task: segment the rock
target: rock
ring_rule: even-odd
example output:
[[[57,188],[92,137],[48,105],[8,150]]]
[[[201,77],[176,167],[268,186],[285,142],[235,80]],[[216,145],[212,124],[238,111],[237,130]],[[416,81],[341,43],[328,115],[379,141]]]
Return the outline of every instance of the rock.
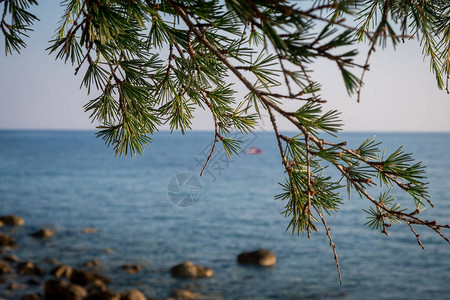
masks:
[[[4,225],[13,226],[23,226],[25,222],[24,221],[23,219],[17,216],[13,215],[9,215],[5,216],[0,216],[0,223],[1,221]]]
[[[83,233],[89,233],[87,234],[92,233],[97,233],[98,231],[98,229],[94,228],[84,228],[84,229],[80,231]]]
[[[53,268],[50,273],[54,276],[56,277],[60,277],[69,278],[71,277],[73,271],[71,267],[67,265],[62,264]]]
[[[28,280],[27,283],[31,285],[40,285],[41,283],[41,281],[35,278],[32,278]]]
[[[18,283],[13,283],[15,282],[11,283],[7,286],[7,289],[11,290],[24,289],[28,287],[24,284]]]
[[[15,240],[11,237],[2,233],[0,233],[0,247],[16,247],[18,246]]]
[[[3,261],[12,262],[18,262],[19,260],[17,256],[12,254],[8,254],[10,255],[4,255],[2,259]]]
[[[121,300],[120,295],[121,294],[112,291],[106,290],[104,291],[99,291],[92,294],[88,296],[85,300]]]
[[[39,267],[34,265],[32,262],[28,261],[26,262],[22,262],[17,265],[18,273],[21,275],[37,275],[41,276],[45,274],[45,270]]]
[[[177,289],[173,291],[170,296],[175,299],[178,300],[188,300],[197,298],[199,295],[189,290],[179,289]]]
[[[52,230],[48,229],[41,229],[31,234],[33,237],[40,238],[48,238],[54,236],[55,233]]]
[[[71,282],[82,286],[85,286],[92,282],[96,280],[99,280],[105,283],[110,283],[110,280],[106,277],[102,275],[92,272],[85,271],[77,269],[74,269],[71,276]]]
[[[108,248],[104,250],[106,251],[104,252],[109,253],[113,253],[114,251],[110,248]]]
[[[138,291],[140,290],[132,289],[134,290],[130,290],[122,292],[120,300],[147,300],[147,299],[142,292]]]
[[[88,261],[83,264],[86,267],[96,267],[101,265],[101,262],[98,260],[90,260],[92,261]]]
[[[177,265],[171,268],[170,271],[171,275],[175,277],[190,278],[201,278],[210,277],[214,276],[214,271],[208,268],[206,268],[200,265],[194,265],[192,262],[188,261],[187,262]]]
[[[98,279],[97,279],[92,282],[88,284],[85,288],[88,292],[90,294],[92,294],[101,291],[106,291],[107,289],[106,284],[102,281]]]
[[[82,287],[78,285],[70,283],[66,281],[62,280],[63,281],[55,280],[48,280],[45,284],[44,288],[45,300],[83,300],[87,295],[87,291]]]
[[[49,264],[58,265],[61,263],[56,259],[54,258],[47,258],[42,261]]]
[[[13,270],[9,264],[5,261],[0,261],[0,275],[11,273],[13,272]]]
[[[239,255],[237,259],[239,263],[244,264],[248,264],[264,266],[272,266],[276,264],[276,257],[274,253],[268,250],[262,249],[260,249],[255,251],[249,252],[244,252]]]
[[[142,267],[141,265],[137,264],[126,264],[119,267],[125,272],[131,274],[135,274],[141,271]]]
[[[28,294],[21,297],[20,300],[43,300],[43,298],[42,294],[38,293],[33,293],[35,294]]]

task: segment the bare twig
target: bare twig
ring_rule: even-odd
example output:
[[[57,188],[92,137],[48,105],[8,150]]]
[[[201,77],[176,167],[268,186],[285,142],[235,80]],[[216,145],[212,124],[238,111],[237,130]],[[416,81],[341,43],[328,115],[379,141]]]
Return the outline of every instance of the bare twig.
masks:
[[[311,214],[311,195],[312,191],[311,182],[311,171],[310,169],[311,165],[310,161],[309,144],[310,143],[309,139],[309,135],[305,135],[306,153],[306,157],[307,177],[307,191],[308,201],[306,207],[306,212],[304,212],[308,214],[308,219],[307,232],[308,238],[310,238],[310,234]]]
[[[420,239],[420,235],[418,234],[417,233],[414,229],[410,223],[411,222],[406,221],[405,223],[406,223],[415,236],[418,243],[422,249],[425,249]]]
[[[211,103],[208,99],[208,95],[206,91],[201,90],[201,93],[204,101],[210,110],[212,114],[214,122],[215,132],[215,134],[213,144],[209,155],[201,171],[200,176],[202,176],[215,150],[216,143],[218,142],[218,138],[222,138],[218,131],[218,123],[217,116]]]
[[[333,241],[330,233],[331,229],[328,227],[325,219],[322,213],[314,206],[313,207],[319,216],[323,224],[327,236],[329,240],[330,246],[332,249],[336,266],[338,274],[340,285],[342,285],[342,279],[340,271],[340,267],[338,259],[337,251],[336,250],[336,246]]]

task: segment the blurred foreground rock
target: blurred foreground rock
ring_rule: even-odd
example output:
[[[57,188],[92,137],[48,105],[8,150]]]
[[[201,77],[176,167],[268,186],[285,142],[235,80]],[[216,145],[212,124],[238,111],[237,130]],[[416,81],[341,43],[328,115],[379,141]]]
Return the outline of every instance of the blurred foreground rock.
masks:
[[[4,255],[2,258],[3,261],[12,262],[18,262],[19,260],[17,256],[12,254],[7,254],[9,255]]]
[[[45,283],[44,292],[45,296],[45,300],[83,300],[87,295],[87,291],[82,287],[76,284],[70,283],[64,280],[58,281],[60,280],[49,280]]]
[[[10,247],[14,248],[18,246],[15,240],[11,237],[5,234],[1,233],[0,234],[0,247]]]
[[[249,252],[244,252],[239,255],[237,259],[239,263],[244,264],[248,264],[264,266],[272,266],[276,264],[276,257],[274,253],[268,250],[262,249],[260,249],[255,251]]]
[[[57,259],[53,258],[47,258],[42,261],[48,264],[59,265],[60,263]]]
[[[71,282],[82,286],[85,286],[95,281],[95,280],[99,280],[106,284],[110,283],[110,280],[105,276],[92,272],[76,269],[74,269],[72,273],[70,278]]]
[[[104,291],[98,291],[91,294],[86,298],[84,299],[87,300],[121,300],[120,294],[112,291],[106,290]]]
[[[101,265],[101,262],[98,260],[92,260],[85,262],[83,265],[86,267],[97,267]]]
[[[24,284],[15,282],[13,282],[11,283],[7,286],[8,291],[9,290],[25,289],[28,287]]]
[[[33,237],[38,238],[49,238],[54,236],[55,232],[49,229],[41,229],[31,234]]]
[[[124,272],[131,274],[135,274],[140,272],[142,268],[142,266],[138,264],[125,264],[120,267]]]
[[[93,294],[97,292],[104,291],[108,290],[107,289],[106,284],[102,281],[97,279],[85,286],[85,288],[88,292],[89,294]]]
[[[25,261],[27,262],[22,262],[17,265],[18,273],[21,275],[36,275],[41,276],[45,274],[45,270],[35,265],[31,262],[29,261]]]
[[[37,293],[33,293],[35,294],[28,294],[21,297],[20,300],[42,300],[44,299],[42,295],[43,294]]]
[[[0,216],[0,223],[1,221],[3,225],[14,226],[22,226],[25,224],[24,219],[21,218],[15,215],[7,215],[5,216]]]
[[[170,294],[171,298],[178,300],[189,300],[197,298],[199,295],[196,293],[189,290],[181,289],[176,289]]]
[[[8,262],[4,261],[0,261],[0,275],[11,273],[13,272],[13,270],[9,264]]]
[[[97,233],[98,231],[98,229],[94,228],[85,228],[80,231],[83,233],[88,233],[86,234],[93,233]]]
[[[53,268],[50,273],[54,276],[57,277],[71,278],[72,272],[73,271],[71,267],[67,265],[62,264]]]
[[[134,289],[126,291],[125,291],[121,293],[121,297],[120,300],[147,300],[143,293],[138,290]]]
[[[190,278],[201,278],[210,277],[214,276],[214,271],[208,268],[206,268],[200,265],[195,265],[191,262],[190,261],[186,261],[186,262],[175,266],[170,269],[170,271],[171,275],[175,277]]]

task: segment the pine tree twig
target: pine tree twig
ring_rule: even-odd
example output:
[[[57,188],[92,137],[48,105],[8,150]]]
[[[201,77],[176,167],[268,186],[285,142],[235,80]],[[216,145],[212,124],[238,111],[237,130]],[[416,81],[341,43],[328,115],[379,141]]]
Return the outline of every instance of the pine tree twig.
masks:
[[[286,172],[290,173],[292,170],[288,164],[287,161],[285,154],[282,147],[280,138],[281,136],[278,130],[275,117],[270,107],[268,107],[267,110],[269,114],[271,123],[275,133],[279,150],[282,160],[282,162],[286,170]]]
[[[306,151],[306,155],[307,179],[307,193],[308,201],[306,207],[306,212],[302,213],[308,215],[308,219],[307,232],[308,238],[311,238],[310,234],[311,214],[311,195],[312,191],[311,182],[311,171],[310,169],[311,165],[310,160],[309,145],[310,141],[309,139],[309,135],[306,135],[305,138]],[[337,260],[337,255],[336,258]],[[342,280],[341,283],[342,285]]]
[[[218,125],[217,116],[211,103],[208,99],[208,93],[203,90],[200,91],[203,97],[203,100],[206,104],[210,110],[213,117],[214,122],[215,134],[213,144],[211,150],[203,167],[201,171],[200,176],[202,176],[214,153],[216,144],[218,142],[218,138],[219,138],[223,139],[219,133],[218,130]]]
[[[270,97],[279,98],[283,98],[295,100],[299,100],[309,102],[323,103],[327,103],[328,101],[323,99],[319,99],[313,96],[314,97],[303,98],[297,95],[285,95],[277,93],[269,93],[271,92],[260,91],[262,96],[263,95]]]
[[[422,249],[426,249],[425,248],[422,243],[420,239],[420,235],[416,232],[410,223],[411,222],[406,221],[405,222],[408,226],[412,232],[415,236],[418,243]]]
[[[287,88],[288,88],[289,98],[293,98],[292,95],[293,95],[292,92],[290,84],[288,77],[287,77],[290,72],[288,72],[285,68],[283,63],[283,59],[281,55],[279,53],[278,55],[278,59],[280,64]]]
[[[220,51],[207,40],[204,36],[194,25],[189,19],[185,11],[173,0],[169,0],[169,2],[184,22],[193,32],[199,41],[213,53],[218,59],[222,61],[243,84],[263,102],[265,106],[273,109],[287,119],[299,129],[305,136],[309,136],[312,142],[321,150],[325,150],[324,141],[311,135],[297,118],[291,113],[286,112],[266,96],[261,93],[257,88],[250,83]],[[373,203],[386,211],[391,211],[386,207],[379,203],[372,197],[352,178],[347,174],[342,165],[336,163],[334,164],[338,169],[348,180],[354,184],[354,187]],[[430,227],[440,235],[448,242],[448,239],[440,233],[439,229],[431,226],[427,223],[419,219],[417,219],[420,224]],[[408,219],[408,215],[404,213],[391,212],[402,220]],[[443,228],[444,226],[438,225]]]
[[[328,227],[325,219],[322,213],[313,205],[313,207],[319,216],[321,220],[323,225],[326,232],[326,234],[329,240],[330,246],[332,249],[335,262],[338,274],[340,285],[342,285],[342,279],[340,271],[340,267],[337,253],[336,248],[336,246],[333,241],[330,233],[331,229]]]

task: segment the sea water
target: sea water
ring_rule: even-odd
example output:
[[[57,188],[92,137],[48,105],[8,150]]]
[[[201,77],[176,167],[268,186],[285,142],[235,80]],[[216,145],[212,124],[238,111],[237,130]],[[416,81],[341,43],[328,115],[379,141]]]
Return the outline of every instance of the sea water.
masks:
[[[208,156],[214,136],[213,132],[190,132],[185,135],[159,132],[141,157],[120,158],[90,131],[0,131],[0,215],[15,214],[24,218],[26,223],[24,227],[1,227],[0,231],[15,237],[20,247],[13,252],[22,260],[32,261],[48,270],[52,267],[43,261],[47,258],[54,258],[73,267],[82,267],[84,262],[97,258],[103,264],[95,270],[112,278],[110,288],[119,291],[136,287],[150,297],[165,299],[174,289],[188,286],[209,299],[450,299],[450,245],[428,228],[417,228],[426,250],[421,249],[406,225],[393,225],[389,238],[364,226],[367,215],[361,210],[369,207],[369,202],[354,195],[349,200],[343,189],[344,205],[327,220],[337,249],[343,282],[340,287],[332,252],[322,226],[310,237],[293,235],[285,230],[289,222],[281,213],[286,203],[273,199],[280,191],[284,175],[274,133],[259,132],[241,138],[244,149],[254,145],[264,151],[257,155],[241,154],[228,159],[219,143],[203,177],[198,176]],[[377,137],[390,152],[401,145],[426,165],[431,198],[437,208],[428,208],[420,216],[450,224],[450,133],[378,133]],[[267,248],[277,254],[277,265],[271,268],[251,267],[237,264],[236,257],[241,251]],[[189,280],[172,278],[168,270],[173,266],[187,260],[212,268],[216,275],[212,278]],[[360,144],[371,133],[345,133],[339,137],[353,147]],[[23,293],[42,290],[42,286],[6,293],[6,283],[0,285],[0,295],[8,299],[19,299]],[[55,236],[45,240],[32,238],[29,234],[41,228],[49,228],[55,231]],[[144,267],[138,274],[126,274],[119,269],[125,263],[138,263]],[[413,209],[413,201],[403,192],[396,194],[401,205]],[[98,233],[84,235],[81,230],[90,227],[98,229]],[[180,206],[176,205],[180,195],[192,202]],[[185,176],[191,176],[193,184],[183,185]],[[378,184],[371,191],[375,196],[382,190]]]

